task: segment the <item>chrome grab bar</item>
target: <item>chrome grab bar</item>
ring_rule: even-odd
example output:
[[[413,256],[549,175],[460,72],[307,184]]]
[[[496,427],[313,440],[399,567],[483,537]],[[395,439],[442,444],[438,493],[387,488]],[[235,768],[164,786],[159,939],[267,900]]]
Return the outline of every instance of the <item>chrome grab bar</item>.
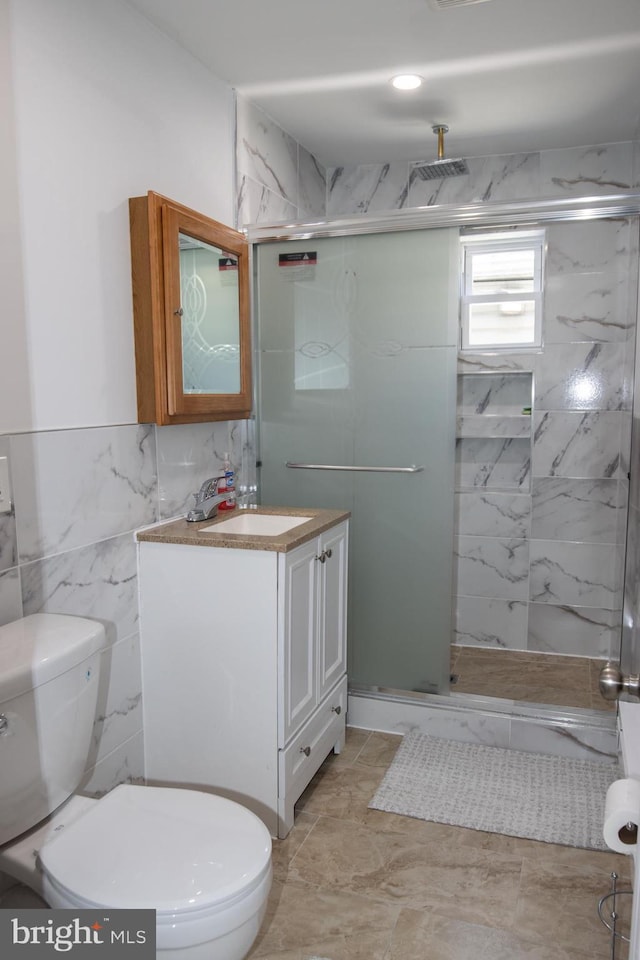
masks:
[[[416,473],[424,471],[425,467],[421,466],[412,465],[404,467],[366,466],[337,465],[325,464],[295,463],[297,462],[285,461],[285,467],[292,469],[327,470],[336,471],[370,472],[387,473]]]

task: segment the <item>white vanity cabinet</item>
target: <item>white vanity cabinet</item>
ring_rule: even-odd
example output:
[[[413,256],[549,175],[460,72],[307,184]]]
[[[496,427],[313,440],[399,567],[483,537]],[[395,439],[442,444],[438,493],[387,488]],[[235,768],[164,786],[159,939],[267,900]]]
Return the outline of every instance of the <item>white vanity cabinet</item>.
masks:
[[[173,542],[144,541],[138,534],[145,769],[147,782],[201,786],[237,800],[259,814],[274,836],[284,837],[292,827],[295,802],[331,749],[339,752],[344,743],[347,701],[346,636],[348,521],[343,520],[291,549],[235,549],[230,537],[219,547]]]

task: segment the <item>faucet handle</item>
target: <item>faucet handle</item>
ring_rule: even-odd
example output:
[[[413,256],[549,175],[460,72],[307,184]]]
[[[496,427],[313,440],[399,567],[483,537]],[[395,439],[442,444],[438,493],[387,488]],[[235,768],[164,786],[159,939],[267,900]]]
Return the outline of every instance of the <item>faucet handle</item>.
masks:
[[[198,504],[203,502],[207,499],[216,495],[218,483],[222,478],[220,476],[207,479],[202,484],[199,491],[193,495],[195,499],[195,503]]]

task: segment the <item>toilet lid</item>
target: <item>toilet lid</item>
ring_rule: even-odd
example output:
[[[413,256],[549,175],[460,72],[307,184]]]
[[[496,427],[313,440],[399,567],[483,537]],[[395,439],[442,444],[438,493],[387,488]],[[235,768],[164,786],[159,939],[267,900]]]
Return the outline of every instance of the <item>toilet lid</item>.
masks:
[[[239,804],[215,795],[185,789],[120,785],[40,849],[40,859],[43,869],[59,884],[83,900],[116,908],[148,908],[163,912],[183,912],[221,903],[253,887],[269,868],[271,853],[271,837],[261,820]]]

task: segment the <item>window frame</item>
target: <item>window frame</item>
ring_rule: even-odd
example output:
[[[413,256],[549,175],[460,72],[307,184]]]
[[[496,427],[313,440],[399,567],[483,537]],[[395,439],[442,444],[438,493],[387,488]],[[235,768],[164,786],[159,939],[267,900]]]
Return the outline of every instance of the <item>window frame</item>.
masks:
[[[461,353],[494,353],[498,352],[521,353],[542,350],[542,313],[544,285],[545,233],[543,229],[513,233],[495,232],[461,236],[460,319],[460,343],[459,348]],[[521,302],[526,300],[534,302],[534,324],[533,339],[524,343],[499,341],[480,344],[469,344],[470,306],[477,303],[498,303]],[[471,292],[473,283],[472,264],[474,254],[530,249],[534,252],[533,287],[531,291],[498,294],[475,294]]]

